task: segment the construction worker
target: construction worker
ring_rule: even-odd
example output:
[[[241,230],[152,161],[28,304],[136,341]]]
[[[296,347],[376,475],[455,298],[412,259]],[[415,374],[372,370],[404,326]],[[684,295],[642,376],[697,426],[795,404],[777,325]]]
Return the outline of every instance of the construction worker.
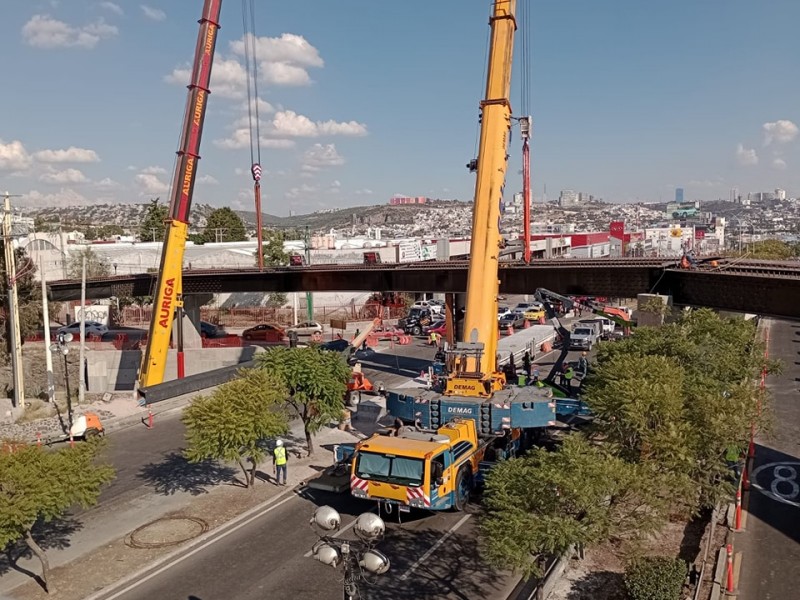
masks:
[[[581,379],[585,377],[588,371],[589,365],[587,356],[587,352],[583,351],[578,363],[578,369]]]
[[[530,352],[526,351],[523,357],[523,369],[528,380],[531,380],[532,362]]]
[[[278,439],[276,442],[276,446],[273,452],[273,469],[276,480],[276,484],[286,486],[287,484],[287,453],[282,440]],[[283,483],[281,483],[281,473],[283,476]]]
[[[561,385],[567,388],[567,389],[571,389],[571,384],[573,377],[574,379],[575,372],[572,366],[570,365],[561,373]]]
[[[429,345],[435,345],[438,349],[439,345],[439,336],[437,332],[431,331],[429,337]]]
[[[540,381],[538,372],[536,372],[533,376],[533,378],[529,384],[539,388],[545,387],[544,386],[543,382]]]

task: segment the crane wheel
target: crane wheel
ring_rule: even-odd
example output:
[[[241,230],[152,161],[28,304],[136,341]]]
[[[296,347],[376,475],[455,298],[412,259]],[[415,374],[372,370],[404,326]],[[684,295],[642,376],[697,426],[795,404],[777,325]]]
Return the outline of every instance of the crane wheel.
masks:
[[[88,428],[84,433],[84,439],[88,439],[92,438],[99,437],[101,433],[98,429],[94,428]]]
[[[469,501],[470,494],[472,489],[472,474],[468,467],[465,466],[460,469],[456,477],[456,482],[454,492],[455,498],[453,507],[456,512],[460,512],[464,511]]]

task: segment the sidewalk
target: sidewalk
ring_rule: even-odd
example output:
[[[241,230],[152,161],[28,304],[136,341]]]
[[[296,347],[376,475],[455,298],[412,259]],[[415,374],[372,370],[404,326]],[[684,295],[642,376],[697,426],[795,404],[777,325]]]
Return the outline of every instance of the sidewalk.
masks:
[[[742,532],[735,534],[735,551],[742,553],[741,569],[738,587],[740,600],[790,599],[800,597],[800,477],[800,404],[797,400],[800,377],[800,322],[769,320],[769,356],[782,361],[783,373],[767,378],[767,386],[773,397],[774,412],[773,429],[767,436],[757,436],[755,456],[750,478],[752,490],[745,494],[744,506],[746,510]]]
[[[166,494],[156,492],[125,502],[115,502],[89,510],[76,519],[67,518],[69,531],[65,533],[62,546],[46,550],[51,566],[54,571],[95,551],[115,545],[137,528],[170,514],[202,514],[214,529],[237,514],[222,515],[218,506],[210,511],[214,518],[208,517],[209,508],[222,501],[226,504],[244,503],[237,507],[229,507],[230,511],[238,511],[252,504],[266,501],[288,489],[273,484],[271,462],[267,459],[260,467],[260,476],[256,483],[257,496],[244,490],[224,485],[207,485],[207,494],[199,495],[189,490]],[[290,458],[288,473],[289,489],[308,480],[333,463],[332,448],[335,444],[357,441],[360,435],[331,428],[324,430],[314,438],[315,458],[305,458],[305,435],[300,420],[294,422],[288,435],[284,437]],[[0,600],[17,587],[31,582],[31,577],[11,568],[2,560],[0,564]],[[17,563],[19,568],[38,574],[42,569],[37,559],[24,558]],[[241,478],[240,468],[231,464],[231,471]],[[182,409],[182,405],[175,405],[168,409],[174,412]],[[136,566],[123,565],[127,570]]]

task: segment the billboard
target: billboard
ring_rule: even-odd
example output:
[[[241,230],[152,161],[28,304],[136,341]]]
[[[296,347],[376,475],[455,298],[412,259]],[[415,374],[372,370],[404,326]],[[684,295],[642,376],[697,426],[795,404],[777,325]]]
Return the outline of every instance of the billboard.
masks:
[[[419,241],[415,241],[411,242],[400,242],[397,247],[398,257],[397,262],[411,262],[420,261],[422,258],[422,249]]]
[[[610,237],[622,240],[624,239],[624,221],[612,221],[610,224]]]

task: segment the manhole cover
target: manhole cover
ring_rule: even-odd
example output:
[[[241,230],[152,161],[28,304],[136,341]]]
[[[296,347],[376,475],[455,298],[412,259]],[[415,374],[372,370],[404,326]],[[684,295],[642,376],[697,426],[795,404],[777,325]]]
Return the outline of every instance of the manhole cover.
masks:
[[[209,529],[208,523],[201,518],[186,516],[162,517],[161,518],[141,526],[132,532],[125,541],[127,545],[134,548],[160,548],[179,544],[197,537]]]

